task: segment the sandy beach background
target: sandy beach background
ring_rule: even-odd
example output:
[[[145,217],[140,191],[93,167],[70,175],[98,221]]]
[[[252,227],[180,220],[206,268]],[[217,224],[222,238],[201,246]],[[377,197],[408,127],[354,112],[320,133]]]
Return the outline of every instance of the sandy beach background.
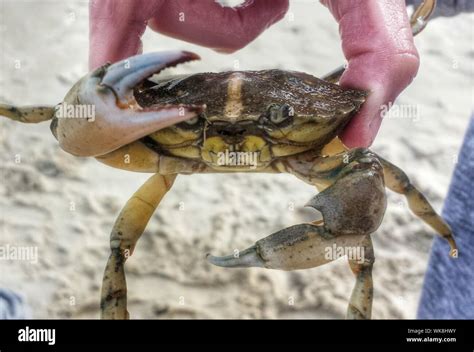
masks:
[[[288,175],[234,174],[181,176],[154,215],[126,267],[131,318],[343,318],[354,282],[354,278],[345,259],[311,270],[286,272],[252,269],[227,270],[211,266],[205,259],[206,252],[221,255],[247,247],[259,239],[281,228],[313,219],[314,212],[302,207],[316,192],[313,188]],[[2,119],[0,123],[1,169],[0,198],[0,246],[37,247],[37,262],[4,260],[0,263],[0,286],[10,288],[21,294],[30,307],[32,318],[97,318],[102,274],[109,252],[109,232],[121,207],[148,176],[109,168],[93,159],[77,158],[62,151],[49,130],[49,124],[25,125]],[[474,17],[470,14],[434,20],[416,40],[422,62],[417,78],[396,102],[401,107],[416,107],[413,113],[387,116],[373,149],[405,170],[437,209],[441,210],[468,118],[473,107]],[[88,8],[86,1],[48,1],[0,0],[0,35],[1,41],[0,102],[23,104],[57,104],[79,78],[87,72]],[[182,48],[198,53],[204,60],[175,68],[175,73],[233,70],[274,68],[299,70],[320,76],[343,63],[336,23],[328,11],[316,1],[292,1],[288,15],[243,50],[231,55],[225,55],[149,32],[144,36],[144,52]],[[375,289],[373,318],[414,318],[434,232],[409,212],[402,196],[389,193],[389,205],[383,224],[373,237],[376,259],[373,273]]]

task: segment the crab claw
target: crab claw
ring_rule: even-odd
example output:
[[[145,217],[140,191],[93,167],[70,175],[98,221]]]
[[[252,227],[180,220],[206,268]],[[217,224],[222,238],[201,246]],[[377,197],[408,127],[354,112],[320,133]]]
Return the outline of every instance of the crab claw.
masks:
[[[364,234],[356,235],[342,235],[334,237],[322,226],[318,226],[311,224],[299,224],[281,230],[266,237],[256,242],[256,244],[239,253],[232,255],[221,257],[217,257],[207,254],[207,258],[210,263],[222,267],[236,268],[239,267],[262,267],[270,269],[289,270],[294,270],[312,268],[325,264],[338,258],[327,254],[335,247],[358,247],[365,236]]]
[[[65,151],[78,156],[100,156],[108,153],[158,130],[196,116],[205,109],[205,105],[171,105],[142,108],[136,101],[133,94],[133,89],[142,81],[165,68],[189,61],[199,59],[198,55],[183,51],[168,51],[134,56],[111,65],[107,64],[95,70],[83,78],[69,91],[62,104],[57,107],[52,129],[61,146]]]
[[[133,94],[134,87],[148,77],[168,67],[176,66],[177,64],[192,60],[196,60],[200,57],[194,53],[183,51],[171,51],[167,52],[152,53],[134,56],[122,61],[116,63],[109,66],[106,73],[103,78],[101,84],[110,88],[115,92],[117,98],[121,104],[134,104],[135,100]]]
[[[257,251],[257,247],[255,245],[233,255],[220,257],[214,256],[207,254],[206,259],[212,264],[222,267],[264,267],[265,262],[263,260],[260,256]]]

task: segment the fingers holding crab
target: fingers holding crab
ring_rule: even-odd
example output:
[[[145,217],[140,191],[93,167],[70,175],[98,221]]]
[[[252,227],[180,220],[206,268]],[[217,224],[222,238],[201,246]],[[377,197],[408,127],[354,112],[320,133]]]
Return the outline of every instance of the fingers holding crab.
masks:
[[[140,84],[154,74],[181,63],[199,59],[198,55],[180,50],[134,56],[111,65],[107,64],[90,73],[78,82],[69,92],[64,100],[62,109],[57,110],[67,112],[66,116],[58,116],[53,120],[52,129],[62,148],[69,153],[79,156],[99,156],[104,155],[160,129],[194,117],[206,108],[202,105],[161,105],[149,107],[141,107],[134,98],[134,90],[139,88]]]

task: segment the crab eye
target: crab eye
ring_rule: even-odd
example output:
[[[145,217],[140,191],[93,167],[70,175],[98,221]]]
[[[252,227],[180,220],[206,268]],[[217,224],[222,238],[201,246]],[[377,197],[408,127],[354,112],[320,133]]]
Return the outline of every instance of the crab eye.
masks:
[[[292,116],[293,116],[293,110],[288,104],[284,104],[280,106],[275,104],[273,104],[269,107],[268,112],[268,117],[271,122],[275,124],[279,124],[285,121]]]
[[[175,125],[178,128],[185,130],[195,131],[196,132],[201,130],[204,124],[204,121],[206,121],[206,116],[204,113],[200,113],[199,115],[187,120],[181,122]]]
[[[199,116],[196,116],[192,118],[184,121],[186,124],[191,125],[195,125],[199,120]]]

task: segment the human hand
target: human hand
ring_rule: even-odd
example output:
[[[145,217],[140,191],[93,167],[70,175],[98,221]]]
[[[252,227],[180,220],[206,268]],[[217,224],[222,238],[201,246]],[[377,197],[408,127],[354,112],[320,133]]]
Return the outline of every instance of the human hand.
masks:
[[[245,46],[271,25],[283,17],[288,8],[288,0],[249,0],[237,8],[223,7],[213,0],[203,0],[198,3],[188,0],[165,1],[127,0],[116,2],[109,0],[92,0],[90,8],[90,67],[94,68],[108,61],[115,61],[139,53],[141,49],[141,37],[148,24],[153,30],[172,37],[202,45],[223,52],[232,52]],[[340,136],[347,147],[370,146],[381,124],[381,107],[393,101],[404,88],[411,82],[417,71],[419,64],[418,54],[414,45],[404,0],[320,0],[330,9],[340,26],[343,50],[349,65],[340,82],[344,86],[369,90],[371,94],[360,112],[353,119]]]
[[[370,91],[370,95],[360,111],[350,122],[340,136],[344,144],[348,147],[367,147],[371,145],[379,129],[382,119],[382,108],[395,100],[398,95],[409,85],[416,74],[419,66],[419,57],[415,47],[404,0],[321,0],[329,9],[339,24],[343,51],[348,63],[347,68],[340,80],[341,86],[363,89]]]
[[[288,0],[248,0],[236,8],[223,7],[213,0],[175,0],[171,1],[161,0],[90,0],[90,30],[89,67],[93,69],[109,61],[114,62],[141,53],[141,38],[147,25],[155,31],[171,37],[214,49],[221,52],[232,52],[242,48],[252,41],[261,33],[284,16],[288,8]]]
[[[223,7],[213,0],[169,0],[90,0],[90,34],[89,65],[92,70],[108,62],[115,62],[141,53],[141,38],[148,24],[153,30],[166,35],[224,52],[232,52],[245,46],[271,25],[283,17],[288,7],[288,0],[248,0],[236,8]],[[131,112],[136,115],[131,119],[132,114],[122,109],[118,113],[98,115],[95,124],[103,127],[93,129],[93,136],[89,125],[74,121],[61,122],[64,128],[75,128],[75,134],[69,134],[62,143],[62,148],[76,155],[102,155],[129,142],[158,130],[196,116],[197,112],[195,108],[174,106],[170,107],[157,108],[152,111],[137,110]],[[107,69],[114,72],[102,79],[112,81],[117,86],[124,85],[123,90],[129,92],[129,85],[151,69],[161,69],[167,64],[195,59],[194,54],[182,52],[169,52],[132,58],[142,69],[124,71],[120,65],[113,65]],[[120,140],[111,136],[110,130],[116,131],[113,135],[121,135]],[[79,140],[70,137],[81,136]],[[87,134],[88,140],[81,137]]]

